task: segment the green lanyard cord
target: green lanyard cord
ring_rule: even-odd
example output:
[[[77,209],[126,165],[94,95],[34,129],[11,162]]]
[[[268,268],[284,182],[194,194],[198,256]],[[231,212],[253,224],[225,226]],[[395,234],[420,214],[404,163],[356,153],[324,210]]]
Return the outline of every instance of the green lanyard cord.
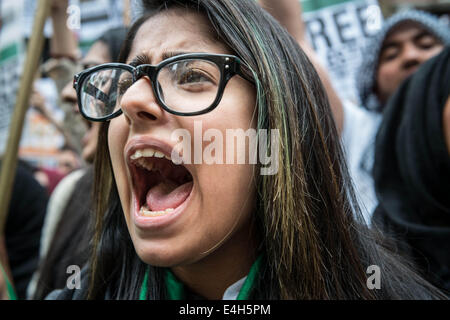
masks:
[[[248,300],[250,296],[251,291],[253,288],[256,281],[256,278],[261,268],[262,255],[260,255],[253,264],[241,289],[236,299],[237,300]]]
[[[10,300],[18,300],[14,289],[2,265],[0,263],[0,271],[2,275],[5,280],[7,291],[8,295]]]
[[[144,279],[142,284],[140,293],[139,298],[139,300],[146,300],[147,298],[147,290],[148,282],[149,272],[148,267],[145,273],[144,278]]]
[[[168,296],[168,300],[184,300],[186,299],[185,294],[184,284],[178,280],[175,276],[170,270],[171,269],[167,269],[165,275],[165,280]]]
[[[185,292],[183,283],[179,281],[169,269],[167,269],[165,275],[165,281],[169,300],[185,300]],[[238,300],[248,300],[261,266],[262,256],[260,255],[253,264],[236,299]],[[147,300],[147,289],[148,283],[149,269],[147,268],[142,285],[139,297],[139,300]]]

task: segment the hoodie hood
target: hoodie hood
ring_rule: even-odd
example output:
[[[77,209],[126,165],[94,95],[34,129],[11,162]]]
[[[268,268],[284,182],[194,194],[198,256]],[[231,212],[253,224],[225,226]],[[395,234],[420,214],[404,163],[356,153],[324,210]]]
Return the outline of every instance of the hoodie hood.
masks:
[[[415,22],[424,28],[436,37],[445,45],[450,44],[450,31],[449,26],[442,22],[435,16],[426,12],[417,10],[409,10],[395,14],[384,22],[383,26],[380,30],[366,46],[363,51],[363,55],[364,59],[356,74],[356,83],[361,105],[365,108],[372,111],[381,112],[382,106],[377,97],[374,91],[376,80],[376,75],[381,47],[387,35],[397,26],[405,22]]]

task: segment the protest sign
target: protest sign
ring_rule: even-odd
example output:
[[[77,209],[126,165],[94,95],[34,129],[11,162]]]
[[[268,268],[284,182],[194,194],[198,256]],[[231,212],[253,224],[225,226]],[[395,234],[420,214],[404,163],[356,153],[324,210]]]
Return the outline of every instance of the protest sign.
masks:
[[[13,1],[0,1],[0,17],[1,21],[0,28],[0,155],[4,152],[8,135],[8,131],[11,117],[15,102],[25,54],[25,42],[22,31],[24,20],[23,12],[24,8],[24,0],[17,0]]]
[[[381,28],[383,18],[377,0],[301,0],[307,35],[320,60],[329,72],[334,86],[342,100],[350,100],[357,103],[358,101],[355,83],[355,73],[363,58],[361,50],[369,39]]]
[[[40,167],[55,168],[58,164],[58,155],[65,142],[65,138],[62,132],[54,125],[53,121],[57,122],[61,124],[65,113],[57,105],[58,100],[56,87],[53,81],[48,78],[41,78],[34,82],[34,90],[43,98],[39,105],[33,105],[33,99],[30,100],[30,108],[27,112],[25,119],[19,151],[19,157],[24,160],[28,161],[32,166]],[[41,108],[46,108],[46,113],[41,112]]]
[[[69,5],[67,10],[68,18],[67,24],[70,29],[77,34],[80,42],[80,48],[84,51],[104,32],[108,29],[119,26],[123,24],[123,1],[113,0],[69,0]],[[25,16],[25,35],[28,37],[31,33],[34,14],[37,2],[34,0],[25,0],[26,5],[24,14]],[[50,38],[53,32],[51,21],[48,18],[44,31],[45,37]]]
[[[13,112],[5,150],[2,160],[0,175],[0,237],[2,236],[8,212],[9,205],[17,164],[18,147],[22,131],[25,114],[28,107],[29,98],[35,73],[37,69],[43,46],[43,31],[46,17],[50,8],[50,0],[40,0],[36,13],[36,18],[34,22],[32,35],[27,46],[26,60],[24,61],[23,72],[20,77],[20,86],[18,87],[17,98],[15,99]]]

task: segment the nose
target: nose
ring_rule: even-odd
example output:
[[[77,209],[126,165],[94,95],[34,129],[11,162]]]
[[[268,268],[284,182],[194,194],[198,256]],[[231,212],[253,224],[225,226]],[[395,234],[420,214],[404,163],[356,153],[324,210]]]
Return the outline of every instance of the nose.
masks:
[[[164,111],[158,103],[154,93],[150,79],[147,77],[143,77],[135,82],[124,94],[120,102],[121,108],[126,119],[129,125],[136,127],[143,126],[148,126],[149,121],[154,123],[160,121],[164,118]]]
[[[411,43],[409,43],[404,46],[402,54],[402,68],[406,70],[409,69],[413,68],[423,63],[423,53],[415,44]]]

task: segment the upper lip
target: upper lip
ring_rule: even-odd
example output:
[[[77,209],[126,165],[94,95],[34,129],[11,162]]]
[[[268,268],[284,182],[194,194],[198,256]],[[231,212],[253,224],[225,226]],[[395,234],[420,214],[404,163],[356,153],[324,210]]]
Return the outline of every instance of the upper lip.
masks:
[[[130,164],[131,158],[130,158],[137,150],[141,150],[147,148],[152,148],[161,152],[166,156],[171,157],[172,149],[173,151],[174,146],[162,140],[149,136],[138,136],[130,139],[125,146],[124,153],[126,157],[126,161]]]

